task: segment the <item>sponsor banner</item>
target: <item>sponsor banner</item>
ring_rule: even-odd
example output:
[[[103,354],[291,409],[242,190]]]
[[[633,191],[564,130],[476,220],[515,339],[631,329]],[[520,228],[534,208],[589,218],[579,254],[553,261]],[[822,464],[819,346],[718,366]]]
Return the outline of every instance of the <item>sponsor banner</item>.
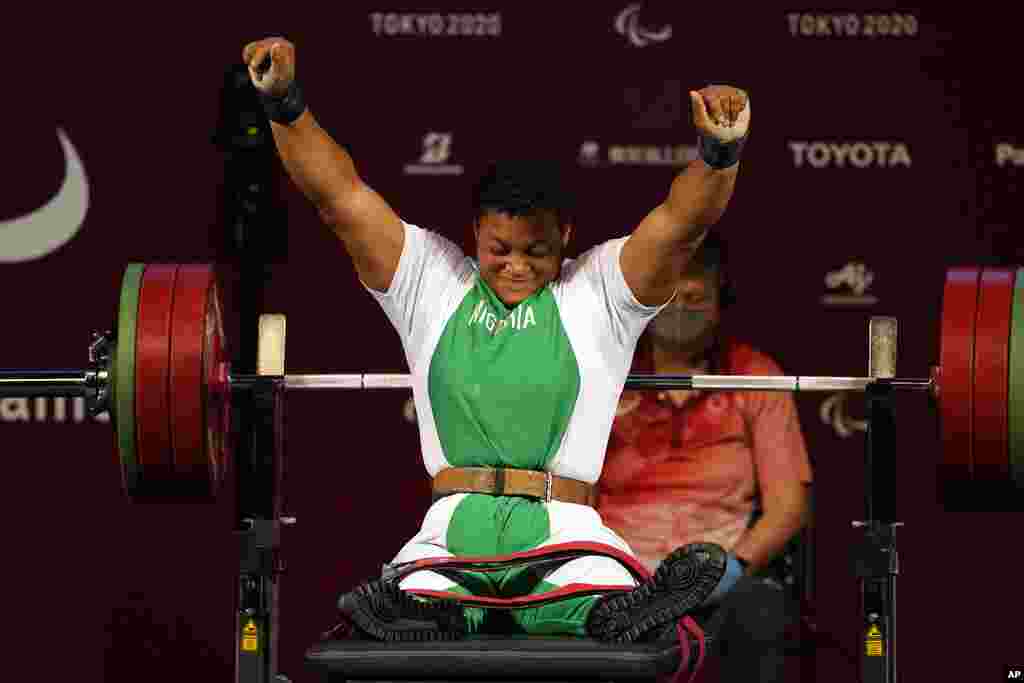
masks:
[[[790,140],[788,145],[794,167],[819,169],[830,168],[896,168],[912,166],[912,157],[908,143],[892,141],[865,141],[851,142]]]
[[[59,397],[49,398],[45,397],[23,398],[8,397],[0,399],[0,423],[33,423],[78,424],[88,422],[110,423],[109,413],[105,412],[90,417],[87,410],[85,399],[80,397],[72,398]]]
[[[580,146],[578,157],[580,165],[587,167],[612,166],[667,166],[682,167],[698,157],[698,151],[695,145],[674,144],[650,145],[622,144],[604,144],[589,139]]]
[[[788,12],[785,16],[786,26],[790,35],[799,38],[860,38],[864,39],[913,38],[920,34],[920,22],[916,14],[896,12],[879,13],[821,12]]]
[[[370,28],[376,37],[451,38],[496,38],[502,36],[502,16],[500,12],[450,13],[422,13],[370,12],[369,17]]]
[[[464,172],[463,165],[452,162],[453,133],[432,131],[425,134],[422,139],[422,152],[417,162],[404,165],[404,172],[408,175],[460,175]]]

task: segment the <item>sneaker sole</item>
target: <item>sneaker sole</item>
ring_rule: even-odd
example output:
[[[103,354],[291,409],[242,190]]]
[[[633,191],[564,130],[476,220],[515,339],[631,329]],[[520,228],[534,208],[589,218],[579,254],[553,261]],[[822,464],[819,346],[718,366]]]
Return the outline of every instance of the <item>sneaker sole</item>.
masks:
[[[605,641],[623,643],[633,642],[652,630],[676,621],[704,603],[714,590],[725,573],[727,554],[719,545],[707,543],[694,543],[678,549],[663,560],[649,581],[626,593],[610,597],[594,607],[598,612],[591,617],[592,636]]]
[[[467,627],[463,608],[458,602],[445,600],[427,602],[416,600],[396,587],[380,580],[359,586],[339,599],[338,607],[361,631],[379,640],[401,642],[446,641],[459,639],[467,633]],[[379,601],[390,600],[401,616],[394,618],[380,616],[374,606]]]

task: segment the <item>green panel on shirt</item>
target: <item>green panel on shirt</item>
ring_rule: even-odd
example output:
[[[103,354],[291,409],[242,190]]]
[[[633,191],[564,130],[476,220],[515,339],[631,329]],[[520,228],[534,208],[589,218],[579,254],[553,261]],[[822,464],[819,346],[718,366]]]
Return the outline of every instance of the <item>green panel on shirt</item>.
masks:
[[[504,305],[480,276],[446,325],[431,361],[428,379],[428,393],[441,446],[448,462],[454,467],[485,466],[542,470],[561,444],[580,389],[580,374],[577,361],[566,333],[550,286],[543,288],[510,310]]]

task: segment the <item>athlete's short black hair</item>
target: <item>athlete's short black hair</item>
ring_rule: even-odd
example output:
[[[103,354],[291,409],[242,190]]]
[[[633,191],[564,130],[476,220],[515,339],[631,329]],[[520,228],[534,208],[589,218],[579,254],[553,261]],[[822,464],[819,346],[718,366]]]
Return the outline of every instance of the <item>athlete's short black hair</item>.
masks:
[[[528,216],[546,210],[554,212],[560,226],[573,222],[572,216],[574,202],[565,177],[558,163],[549,160],[527,159],[511,159],[491,163],[473,187],[473,203],[477,218],[489,211],[504,213],[514,217]]]

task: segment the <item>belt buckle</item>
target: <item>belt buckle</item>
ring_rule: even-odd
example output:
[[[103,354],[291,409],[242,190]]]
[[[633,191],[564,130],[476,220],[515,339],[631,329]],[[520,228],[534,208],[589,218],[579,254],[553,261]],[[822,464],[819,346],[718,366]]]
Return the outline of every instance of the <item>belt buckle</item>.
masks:
[[[552,499],[553,477],[552,473],[548,471],[545,471],[545,481],[544,500],[546,503],[550,503]]]

